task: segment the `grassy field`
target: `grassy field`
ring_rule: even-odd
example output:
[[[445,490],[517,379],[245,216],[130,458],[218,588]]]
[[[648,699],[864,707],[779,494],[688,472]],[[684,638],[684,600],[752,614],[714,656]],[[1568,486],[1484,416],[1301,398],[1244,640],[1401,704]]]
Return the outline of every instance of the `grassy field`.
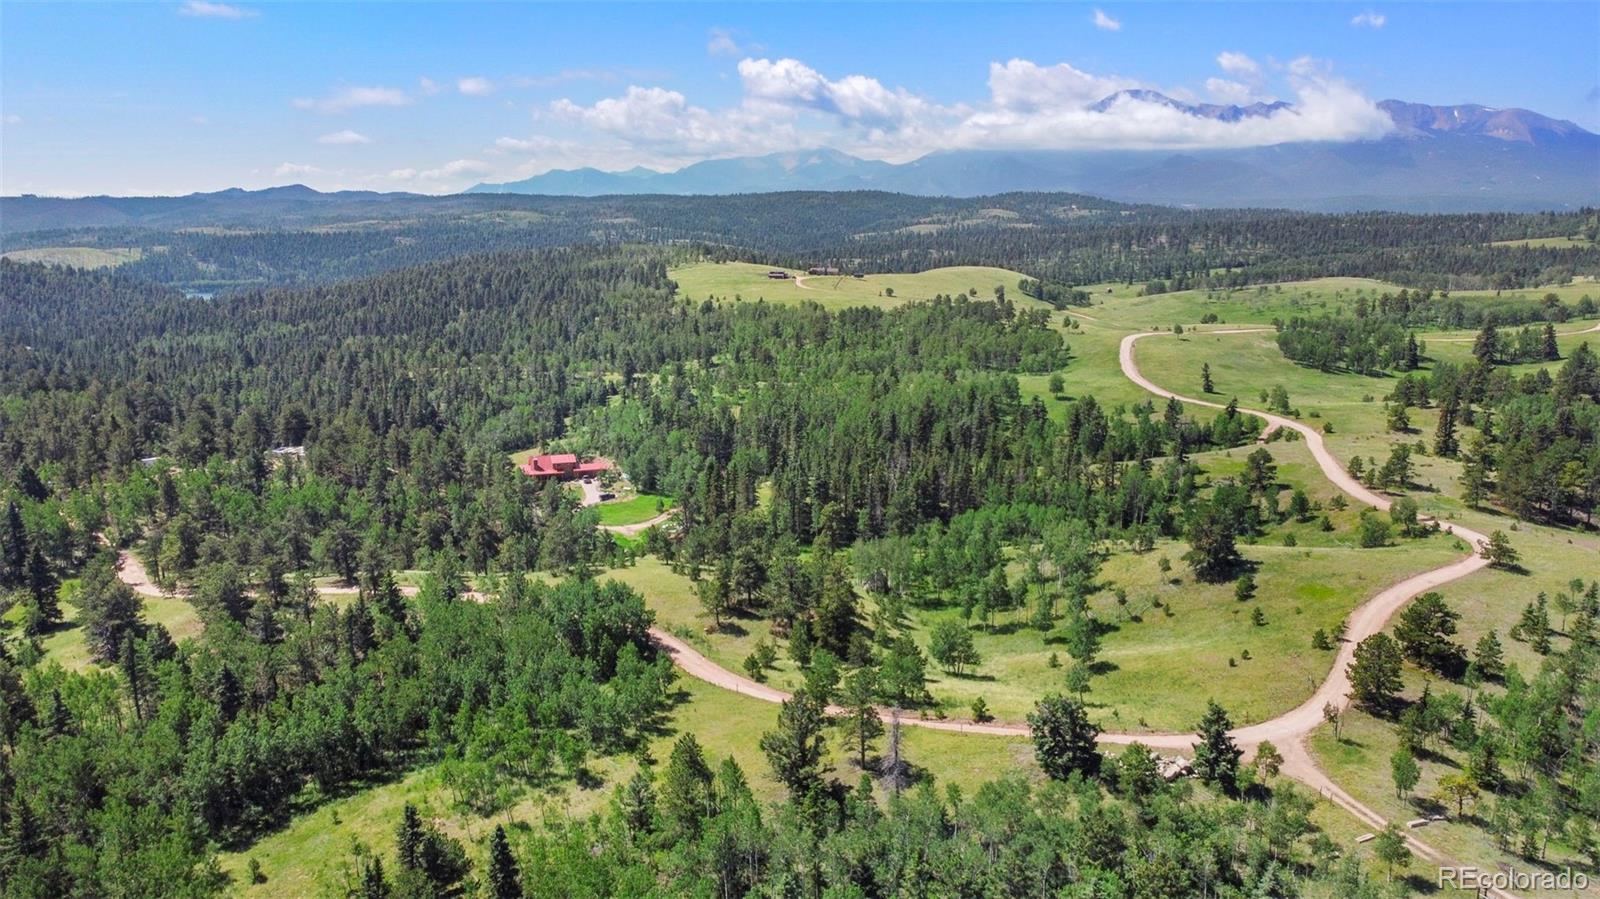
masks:
[[[46,658],[70,670],[79,671],[86,669],[92,664],[83,630],[77,623],[78,608],[71,601],[76,591],[77,579],[69,579],[62,584],[60,605],[63,619],[62,624],[45,636],[42,643]],[[204,628],[199,615],[191,604],[181,598],[141,596],[144,617],[147,622],[165,626],[176,643],[199,635]]]
[[[1572,235],[1497,241],[1492,242],[1492,246],[1503,246],[1529,248],[1585,248],[1593,245],[1593,242],[1583,237]]]
[[[1256,599],[1236,601],[1232,584],[1197,584],[1179,558],[1188,546],[1167,541],[1146,555],[1120,554],[1109,559],[1101,578],[1106,588],[1090,598],[1091,609],[1113,629],[1103,636],[1097,672],[1086,697],[1103,729],[1122,731],[1179,731],[1192,728],[1211,698],[1226,706],[1238,725],[1256,722],[1295,707],[1325,678],[1334,654],[1312,649],[1310,636],[1319,628],[1331,633],[1357,604],[1384,586],[1460,555],[1453,542],[1443,537],[1375,550],[1338,546],[1292,548],[1264,543],[1244,548],[1243,555],[1258,564]],[[993,629],[975,628],[974,641],[984,663],[959,678],[930,667],[930,691],[956,716],[966,717],[972,700],[981,696],[999,718],[1019,722],[1043,694],[1064,691],[1065,666],[1070,664],[1059,631],[1043,635],[1027,625],[1027,609],[997,619]],[[915,612],[916,637],[923,646],[934,621],[959,617],[959,609]],[[1158,563],[1164,556],[1174,563],[1171,572],[1163,576]],[[1250,617],[1259,607],[1267,622],[1257,627]],[[1116,588],[1126,591],[1127,605],[1117,603]],[[1063,667],[1049,667],[1052,653]]]
[[[596,507],[599,513],[601,525],[614,526],[634,524],[649,520],[672,506],[673,502],[670,498],[653,494],[637,494],[630,497],[603,502]]]
[[[697,302],[707,298],[795,303],[813,301],[833,310],[861,305],[888,308],[916,300],[926,300],[942,294],[951,296],[975,289],[980,299],[993,299],[995,286],[1002,286],[1015,303],[1032,307],[1050,308],[1021,294],[1016,285],[1023,275],[1003,269],[984,267],[947,267],[914,274],[872,274],[859,279],[848,276],[802,276],[804,285],[795,279],[771,281],[766,274],[773,266],[730,262],[726,263],[702,262],[674,269],[668,272],[685,298]]]
[[[1261,720],[1297,705],[1325,675],[1333,654],[1311,650],[1310,636],[1318,627],[1331,632],[1356,605],[1383,586],[1451,559],[1465,550],[1443,535],[1375,550],[1355,548],[1356,508],[1329,513],[1336,530],[1324,534],[1315,523],[1292,523],[1242,552],[1259,566],[1257,599],[1237,602],[1231,584],[1197,584],[1180,558],[1187,545],[1169,540],[1146,554],[1118,553],[1107,562],[1090,607],[1114,628],[1103,639],[1104,672],[1094,679],[1090,698],[1105,729],[1164,731],[1190,728],[1211,697],[1226,705],[1240,724]],[[1058,632],[1044,635],[1028,626],[1029,608],[997,617],[992,629],[974,629],[975,643],[985,663],[961,678],[930,669],[930,690],[951,716],[967,717],[971,701],[981,696],[1000,719],[1020,722],[1042,695],[1063,690],[1064,668],[1050,668],[1051,653],[1068,662]],[[779,646],[779,663],[766,674],[774,686],[790,690],[804,679],[765,619],[753,616],[733,618],[714,634],[690,581],[652,557],[607,574],[641,591],[663,627],[687,639],[712,660],[735,672],[762,639]],[[1303,484],[1314,501],[1330,499],[1334,489],[1321,479],[1303,443],[1270,443],[1283,485]],[[1246,450],[1200,455],[1199,462],[1219,477],[1239,472]],[[924,644],[934,622],[960,614],[956,609],[914,610],[915,637]],[[1264,626],[1253,625],[1250,612],[1258,606],[1268,619]],[[1295,535],[1296,547],[1282,546],[1286,533]],[[1166,575],[1159,570],[1162,557],[1173,565]],[[1115,600],[1119,587],[1129,599],[1125,606]]]
[[[142,258],[141,248],[105,248],[64,246],[14,250],[4,253],[4,258],[19,262],[32,262],[89,269],[113,267]]]

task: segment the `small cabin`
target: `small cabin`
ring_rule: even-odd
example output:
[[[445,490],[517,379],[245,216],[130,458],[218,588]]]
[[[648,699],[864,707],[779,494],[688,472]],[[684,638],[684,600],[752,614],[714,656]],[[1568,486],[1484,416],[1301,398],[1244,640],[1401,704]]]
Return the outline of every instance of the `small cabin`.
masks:
[[[839,275],[841,272],[839,268],[828,266],[813,266],[807,269],[807,273],[811,275]]]
[[[783,270],[772,270],[766,273],[766,277],[773,280],[786,280],[790,277],[788,272]]]

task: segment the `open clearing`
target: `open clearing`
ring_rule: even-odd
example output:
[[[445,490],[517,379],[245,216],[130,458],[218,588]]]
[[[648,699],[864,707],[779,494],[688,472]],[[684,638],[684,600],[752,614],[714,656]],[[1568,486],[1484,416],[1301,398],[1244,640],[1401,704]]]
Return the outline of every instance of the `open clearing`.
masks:
[[[1574,235],[1495,241],[1490,245],[1497,246],[1520,247],[1529,248],[1588,248],[1594,243],[1586,238]]]
[[[30,262],[90,269],[113,267],[142,258],[142,250],[138,248],[102,248],[69,246],[65,247],[49,247],[13,250],[4,253],[4,258],[18,262]]]
[[[673,502],[669,498],[652,494],[638,494],[631,497],[602,502],[596,506],[602,526],[626,526],[646,521],[673,507]]]
[[[735,300],[795,303],[811,301],[830,309],[864,306],[887,308],[918,300],[927,300],[939,295],[955,296],[976,289],[978,299],[993,300],[995,286],[1003,287],[1008,297],[1021,306],[1051,308],[1020,293],[1016,286],[1025,275],[1004,269],[972,266],[940,268],[914,274],[870,274],[858,279],[849,275],[807,276],[804,271],[788,270],[793,277],[786,280],[769,279],[766,274],[776,266],[731,262],[702,262],[670,270],[670,277],[679,284],[679,295],[696,302],[710,298],[729,301]]]

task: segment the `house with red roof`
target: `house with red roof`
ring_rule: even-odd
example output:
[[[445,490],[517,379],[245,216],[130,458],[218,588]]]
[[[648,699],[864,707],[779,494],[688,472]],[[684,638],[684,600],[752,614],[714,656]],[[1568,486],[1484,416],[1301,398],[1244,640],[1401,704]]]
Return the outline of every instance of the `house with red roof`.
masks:
[[[568,453],[559,454],[542,454],[530,456],[520,468],[526,476],[538,478],[554,478],[560,480],[567,480],[598,475],[613,468],[611,460],[601,457],[595,457],[585,462],[580,460],[576,454]]]

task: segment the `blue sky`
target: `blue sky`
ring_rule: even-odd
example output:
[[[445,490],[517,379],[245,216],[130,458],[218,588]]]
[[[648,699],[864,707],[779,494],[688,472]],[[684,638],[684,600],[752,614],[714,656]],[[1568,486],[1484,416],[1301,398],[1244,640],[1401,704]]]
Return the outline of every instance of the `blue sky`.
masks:
[[[443,192],[580,165],[671,168],[702,159],[829,145],[857,155],[901,161],[941,148],[1242,146],[1293,140],[1359,140],[1380,136],[1387,123],[1371,104],[1384,98],[1525,107],[1600,131],[1600,2],[1505,3],[669,4],[634,5],[220,2],[176,0],[159,4],[3,3],[0,12],[0,192],[71,195],[175,193],[300,182],[316,187]],[[1139,102],[1088,111],[1095,100],[1129,87],[1153,88],[1190,101],[1291,100],[1294,110],[1228,127]]]

